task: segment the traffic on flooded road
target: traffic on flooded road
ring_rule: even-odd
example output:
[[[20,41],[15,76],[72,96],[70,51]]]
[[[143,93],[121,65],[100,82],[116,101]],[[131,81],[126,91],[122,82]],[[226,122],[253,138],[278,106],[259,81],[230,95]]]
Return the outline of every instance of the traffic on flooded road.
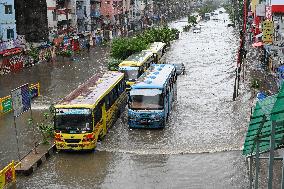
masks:
[[[18,177],[17,188],[193,188],[248,188],[247,172],[245,159],[241,154],[241,147],[243,142],[250,111],[250,93],[244,89],[243,95],[236,101],[232,101],[235,71],[236,54],[239,43],[232,28],[227,26],[229,18],[228,14],[224,13],[219,15],[219,20],[200,21],[199,25],[202,32],[182,32],[182,28],[186,25],[185,19],[170,23],[170,27],[181,30],[179,39],[172,42],[168,50],[164,54],[168,77],[157,79],[165,82],[165,86],[154,86],[155,80],[163,69],[162,67],[148,75],[146,69],[141,70],[141,76],[146,71],[144,83],[139,85],[139,78],[133,86],[133,90],[128,93],[130,101],[126,111],[120,113],[120,118],[111,121],[116,121],[106,132],[106,125],[100,125],[100,120],[95,120],[94,116],[102,96],[98,97],[98,102],[91,102],[88,107],[89,118],[88,125],[85,119],[82,127],[92,134],[92,139],[97,140],[100,136],[100,132],[96,133],[94,129],[96,123],[103,132],[103,139],[93,143],[90,148],[97,148],[92,152],[67,152],[61,151],[53,156],[35,172],[30,177]],[[94,74],[105,74],[105,60],[108,54],[106,49],[100,48],[95,52],[91,49],[86,58],[73,62],[65,61],[37,66],[27,70],[29,77],[23,74],[5,76],[1,83],[6,89],[0,93],[8,93],[10,87],[5,82],[14,77],[14,85],[24,82],[36,81],[41,83],[42,91],[42,97],[33,102],[33,109],[35,119],[40,119],[40,113],[52,103],[59,101]],[[9,159],[17,158],[15,150],[8,146],[15,145],[14,131],[10,125],[13,115],[8,115],[0,119],[0,137],[4,142],[0,152],[0,162],[7,163]],[[19,127],[22,154],[25,150],[33,141],[28,137],[32,131],[27,127]],[[69,129],[67,134],[60,131],[64,119],[57,117],[55,121],[57,125],[57,145],[61,145],[60,141],[71,136],[70,133],[77,129]],[[57,104],[58,116],[74,114],[74,110],[66,113],[64,108],[70,109],[72,104],[68,104],[75,99],[69,99],[67,104]],[[155,122],[160,123],[163,129],[132,129],[146,121],[148,126]],[[183,74],[172,74],[170,70],[175,70],[174,64],[182,64]],[[19,125],[25,125],[28,116],[25,115],[17,121]],[[113,83],[104,95],[117,94],[109,92],[117,87]],[[101,104],[102,118],[106,116],[105,104]],[[80,128],[80,141],[87,137]],[[147,84],[149,89],[152,82],[153,86],[152,92],[144,89]],[[148,118],[137,118],[147,111]],[[75,114],[83,114],[87,113],[81,109]],[[144,62],[147,68],[151,67],[145,60]],[[95,67],[90,63],[95,59]],[[144,104],[148,107],[140,109]],[[111,113],[116,114],[117,108]],[[136,108],[140,111],[133,112]]]

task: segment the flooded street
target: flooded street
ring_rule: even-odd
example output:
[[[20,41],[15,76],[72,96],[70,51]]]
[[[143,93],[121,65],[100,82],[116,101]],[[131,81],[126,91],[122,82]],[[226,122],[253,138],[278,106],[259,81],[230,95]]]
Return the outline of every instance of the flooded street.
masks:
[[[239,43],[232,28],[227,27],[229,18],[227,14],[221,14],[218,21],[201,22],[201,33],[182,32],[179,40],[174,41],[166,55],[167,63],[185,63],[186,73],[178,77],[178,102],[165,129],[161,130],[132,130],[128,129],[126,111],[99,145],[94,153],[58,153],[53,156],[32,175],[18,179],[18,188],[173,188],[190,188],[194,189],[213,188],[248,188],[247,167],[241,151],[249,117],[250,107],[250,93],[244,92],[236,102],[232,101],[236,61],[236,53]],[[15,87],[25,82],[40,82],[43,96],[36,99],[34,113],[37,118],[42,108],[66,95],[94,73],[100,73],[106,69],[101,62],[106,58],[96,60],[88,59],[62,63],[38,65],[15,75],[8,75],[1,78],[0,83],[1,88],[0,95],[5,96],[12,89],[7,86]],[[12,159],[17,159],[12,114],[0,118],[0,136],[5,142],[0,149],[0,163],[6,163]],[[32,131],[24,124],[29,115],[26,114],[18,121],[21,141],[21,152],[32,143],[26,138]],[[172,23],[171,26],[182,30],[182,26],[187,25],[184,21]],[[95,52],[103,54],[105,52]]]

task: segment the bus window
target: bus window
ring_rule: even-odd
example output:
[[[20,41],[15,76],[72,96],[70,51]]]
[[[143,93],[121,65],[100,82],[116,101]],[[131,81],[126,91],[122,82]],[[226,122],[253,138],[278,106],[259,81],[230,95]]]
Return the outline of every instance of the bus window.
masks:
[[[111,107],[110,94],[110,93],[105,97],[106,109],[107,110]]]
[[[94,125],[96,126],[97,123],[101,120],[102,116],[102,103],[98,104],[98,105],[95,109],[95,110],[94,117],[95,115],[94,120]]]
[[[113,95],[113,104],[115,102],[118,97],[118,94],[117,87],[116,85],[112,91]]]

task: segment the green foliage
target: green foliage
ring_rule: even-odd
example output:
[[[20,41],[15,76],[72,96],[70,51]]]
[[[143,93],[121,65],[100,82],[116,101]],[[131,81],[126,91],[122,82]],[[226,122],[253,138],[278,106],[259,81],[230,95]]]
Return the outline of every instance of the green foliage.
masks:
[[[205,13],[210,13],[217,9],[219,7],[215,6],[217,5],[212,2],[214,1],[208,1],[205,6],[200,7],[197,12],[198,12],[201,17],[203,18],[205,17]]]
[[[122,61],[123,60],[112,58],[111,57],[108,61],[108,69],[112,71],[118,71],[118,66]]]
[[[71,50],[67,50],[65,51],[60,51],[56,52],[56,54],[64,57],[71,57],[73,53],[73,51]]]
[[[39,49],[34,47],[33,46],[32,44],[31,47],[29,51],[28,52],[28,56],[32,57],[32,58],[36,63],[39,59]]]
[[[42,119],[40,122],[34,123],[33,119],[28,119],[28,124],[29,126],[33,126],[36,125],[36,127],[40,132],[43,138],[43,142],[44,144],[48,144],[50,139],[53,137],[53,133],[54,127],[52,122],[50,118],[50,114],[46,112],[45,111],[42,115],[43,118]]]
[[[259,89],[260,87],[260,83],[259,79],[253,78],[251,87],[255,89]]]
[[[190,30],[191,26],[192,25],[187,25],[183,27],[183,31],[186,32],[188,32]]]
[[[229,15],[229,19],[232,21],[230,22],[234,22],[234,7],[230,4],[225,4],[224,7],[226,11]]]
[[[188,18],[188,24],[191,25],[196,25],[197,23],[197,18],[194,16],[189,15]]]
[[[164,28],[153,28],[146,30],[142,33],[135,36],[131,38],[120,38],[113,40],[112,44],[111,45],[111,57],[115,59],[122,60],[126,59],[128,57],[134,53],[139,52],[148,48],[149,44],[155,42],[163,42],[167,44],[168,44],[173,40],[177,38],[178,38],[179,31],[175,29],[171,29],[167,27],[162,27]]]

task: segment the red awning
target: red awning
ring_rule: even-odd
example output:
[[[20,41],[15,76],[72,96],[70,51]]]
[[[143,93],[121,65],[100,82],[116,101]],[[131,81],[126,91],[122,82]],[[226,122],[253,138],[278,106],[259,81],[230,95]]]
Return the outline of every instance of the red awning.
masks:
[[[22,53],[22,49],[20,48],[11,48],[13,49],[8,49],[0,52],[0,55],[7,56],[20,53],[21,51]]]
[[[284,5],[272,5],[272,13],[280,12],[278,13],[284,13]]]

